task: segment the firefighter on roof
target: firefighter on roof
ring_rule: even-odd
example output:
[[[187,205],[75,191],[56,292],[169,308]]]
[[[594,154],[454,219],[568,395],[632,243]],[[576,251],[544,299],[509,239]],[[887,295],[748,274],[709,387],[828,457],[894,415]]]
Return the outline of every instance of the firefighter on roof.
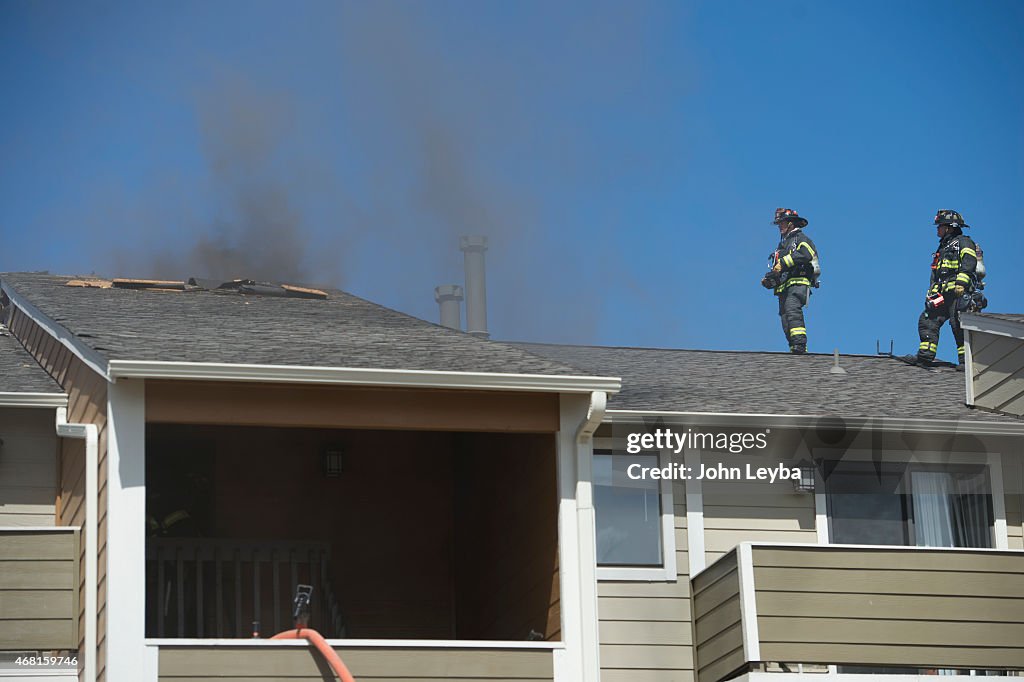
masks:
[[[935,358],[941,325],[948,320],[957,344],[958,361],[961,366],[964,361],[964,335],[960,325],[959,313],[968,310],[978,310],[984,307],[986,302],[981,292],[980,276],[983,271],[979,267],[980,251],[974,241],[962,233],[963,229],[969,227],[957,211],[943,209],[938,211],[934,219],[940,244],[933,256],[929,288],[926,295],[925,308],[919,318],[918,326],[920,341],[916,362],[921,365],[930,365]]]
[[[813,241],[803,233],[802,229],[809,223],[792,209],[777,208],[773,222],[780,231],[780,242],[770,258],[770,269],[760,283],[766,288],[772,289],[778,298],[781,322],[791,352],[797,354],[806,353],[807,339],[803,310],[809,299],[811,287],[817,287],[820,270],[817,252]]]

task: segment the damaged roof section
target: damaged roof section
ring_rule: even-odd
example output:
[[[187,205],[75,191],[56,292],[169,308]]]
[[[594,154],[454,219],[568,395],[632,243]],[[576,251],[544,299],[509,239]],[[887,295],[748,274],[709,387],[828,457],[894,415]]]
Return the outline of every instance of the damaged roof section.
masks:
[[[485,340],[427,322],[334,289],[323,292],[327,298],[317,299],[287,295],[224,295],[224,291],[201,286],[200,280],[177,293],[157,294],[137,287],[115,286],[95,288],[67,286],[74,278],[35,273],[0,274],[4,286],[109,360],[125,360],[438,371],[582,377],[590,376],[567,364],[538,356],[508,344]]]
[[[296,298],[327,299],[328,293],[322,290],[284,284],[258,282],[250,279],[221,280],[198,278],[191,278],[186,281],[140,279],[125,279],[119,278],[110,280],[91,278],[84,279],[69,279],[64,285],[69,287],[107,289],[111,288],[156,291],[180,291],[185,292],[208,291],[239,294]]]

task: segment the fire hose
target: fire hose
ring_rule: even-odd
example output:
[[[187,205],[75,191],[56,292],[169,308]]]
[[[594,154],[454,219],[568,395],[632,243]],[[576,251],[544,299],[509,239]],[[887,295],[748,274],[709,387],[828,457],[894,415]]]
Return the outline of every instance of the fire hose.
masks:
[[[313,587],[299,584],[294,603],[294,611],[295,629],[282,632],[271,637],[272,640],[305,639],[321,654],[341,682],[355,682],[355,679],[339,656],[323,637],[316,630],[306,627],[309,619],[309,603]]]

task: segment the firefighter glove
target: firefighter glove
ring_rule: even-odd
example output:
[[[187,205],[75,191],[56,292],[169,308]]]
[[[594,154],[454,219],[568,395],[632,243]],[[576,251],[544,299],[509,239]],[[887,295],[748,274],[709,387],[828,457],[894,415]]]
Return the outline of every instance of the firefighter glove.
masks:
[[[964,295],[965,291],[964,286],[958,284],[953,288],[953,292],[956,297],[960,297]]]
[[[773,269],[772,267],[772,272],[778,273],[782,271],[782,265],[781,260],[774,264]]]

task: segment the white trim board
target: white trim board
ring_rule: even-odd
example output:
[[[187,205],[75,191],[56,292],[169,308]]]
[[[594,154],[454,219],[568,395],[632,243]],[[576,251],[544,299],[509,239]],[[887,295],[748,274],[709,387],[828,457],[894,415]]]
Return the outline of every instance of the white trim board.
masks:
[[[695,478],[685,481],[686,510],[689,574],[691,578],[704,570],[707,566],[702,481]],[[686,449],[684,453],[685,464],[692,471],[699,470],[701,455],[700,450]]]
[[[751,672],[733,678],[732,682],[936,682],[940,680],[944,682],[978,682],[982,679],[993,679],[980,676],[958,675],[946,675],[874,674],[836,673],[794,673],[772,672]],[[994,678],[998,679],[1014,679],[1012,678]]]
[[[617,392],[621,387],[621,379],[608,377],[522,374],[394,369],[382,369],[216,363],[110,360],[109,365],[109,380],[114,381],[124,378],[274,382],[321,384],[332,384],[489,390],[542,391],[565,393]]]
[[[745,542],[738,545],[736,551],[737,571],[739,582],[739,603],[741,611],[741,628],[743,640],[743,650],[746,661],[761,661],[759,630],[756,605],[756,593],[754,583],[754,574],[752,562],[752,544]]]
[[[828,545],[830,542],[830,520],[828,512],[827,495],[824,490],[818,490],[825,486],[816,482],[816,489],[814,494],[815,500],[815,528],[817,541],[819,545]]]
[[[80,526],[0,526],[0,532],[32,532],[36,533],[41,532],[74,532],[80,530]]]
[[[1011,337],[1024,340],[1024,322],[1017,322],[967,313],[961,316],[961,325],[963,329],[1003,336]]]
[[[5,392],[0,392],[0,407],[20,407],[43,408],[51,408],[66,407],[68,398],[66,394],[60,393]]]
[[[418,648],[439,649],[462,648],[509,650],[515,649],[556,650],[565,649],[565,643],[560,641],[516,641],[498,640],[492,641],[470,640],[339,639],[326,639],[332,647],[349,648]],[[241,639],[210,639],[190,638],[186,639],[154,638],[146,638],[145,646],[174,647],[236,647],[285,646],[308,647],[309,643],[304,640],[293,639],[287,640],[274,640],[269,638]]]
[[[772,548],[777,547],[801,549],[826,552],[834,550],[881,550],[897,552],[906,552],[910,551],[927,552],[997,553],[1015,555],[1024,555],[1024,549],[984,548],[936,547],[901,545],[846,544],[833,544],[823,545],[806,543],[759,541],[745,541],[736,546],[748,545],[753,548],[766,547]]]

